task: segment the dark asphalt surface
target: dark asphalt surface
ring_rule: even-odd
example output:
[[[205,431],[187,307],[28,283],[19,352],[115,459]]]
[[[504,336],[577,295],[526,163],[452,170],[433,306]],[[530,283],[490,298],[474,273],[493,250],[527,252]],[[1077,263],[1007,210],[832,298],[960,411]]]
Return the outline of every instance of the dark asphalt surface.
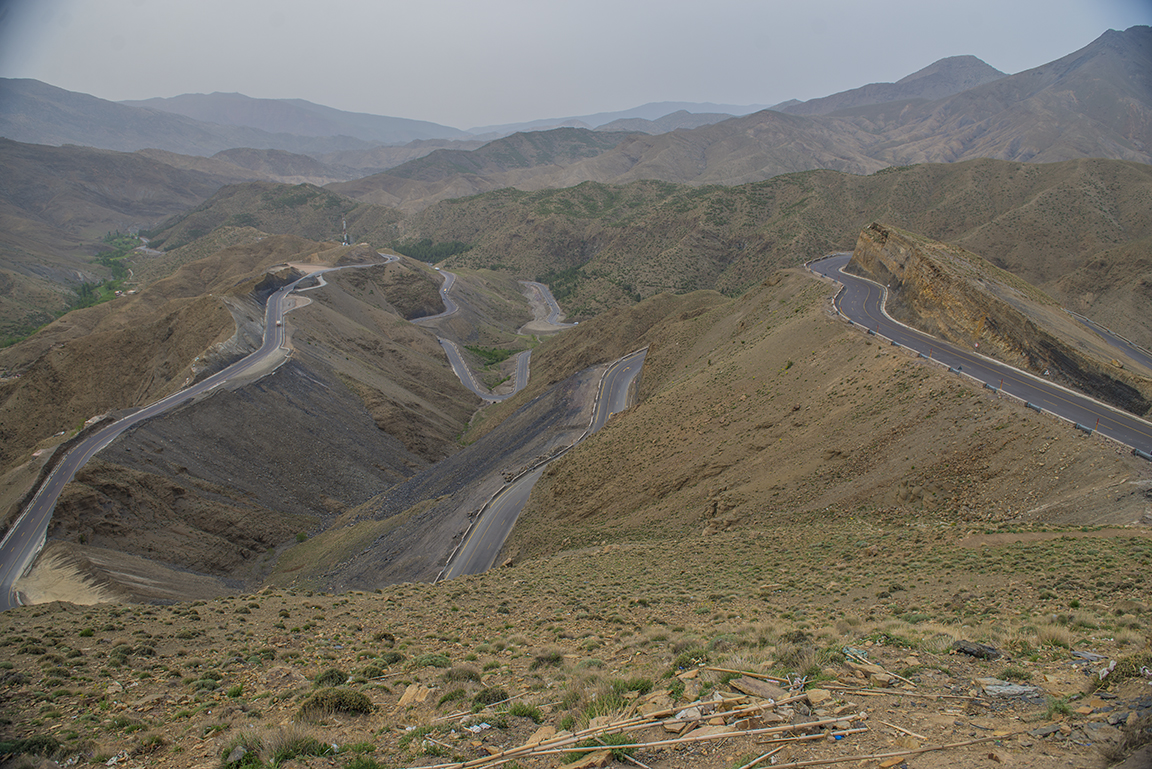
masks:
[[[450,340],[438,336],[439,342],[445,353],[450,365],[462,383],[475,394],[487,402],[501,402],[512,397],[527,385],[529,376],[530,350],[518,353],[516,357],[516,369],[512,392],[502,394],[495,394],[481,384],[468,366],[458,345]],[[445,307],[444,311],[435,315],[414,319],[414,323],[439,319],[454,314],[459,308],[448,293],[456,280],[455,274],[443,270],[439,270],[445,280],[440,289],[440,295]],[[559,308],[547,287],[541,284],[533,283],[541,292],[545,300],[553,307],[552,318],[559,314]]]
[[[414,323],[418,322],[436,320],[452,315],[458,311],[458,307],[451,297],[449,293],[456,279],[455,274],[437,268],[437,270],[443,277],[443,283],[439,290],[440,296],[445,308],[442,312],[434,315],[413,319]]]
[[[845,286],[836,299],[836,306],[844,316],[868,330],[948,366],[952,369],[1043,410],[1098,432],[1134,449],[1152,453],[1152,423],[1028,373],[912,329],[890,318],[881,309],[886,289],[876,283],[841,271],[851,254],[841,253],[810,263],[811,271],[841,283]]]
[[[520,513],[527,501],[533,487],[548,463],[544,463],[506,486],[484,507],[444,573],[443,580],[465,575],[482,573],[490,568],[513,528]],[[633,386],[640,374],[647,349],[623,357],[613,363],[603,377],[589,428],[584,437],[598,431],[612,414],[625,410],[635,398],[635,390]]]
[[[285,298],[302,282],[332,270],[379,265],[354,265],[347,267],[326,269],[301,278],[273,293],[266,302],[265,331],[262,347],[241,360],[200,382],[160,400],[112,423],[75,445],[63,458],[41,486],[32,502],[9,530],[0,545],[0,611],[20,605],[19,597],[14,590],[14,584],[37,557],[46,539],[46,534],[58,496],[80,468],[93,456],[126,430],[145,420],[188,402],[263,363],[271,356],[285,354],[279,351],[284,341],[285,327],[275,325],[284,318],[283,307]],[[389,257],[384,263],[395,261],[397,257]]]

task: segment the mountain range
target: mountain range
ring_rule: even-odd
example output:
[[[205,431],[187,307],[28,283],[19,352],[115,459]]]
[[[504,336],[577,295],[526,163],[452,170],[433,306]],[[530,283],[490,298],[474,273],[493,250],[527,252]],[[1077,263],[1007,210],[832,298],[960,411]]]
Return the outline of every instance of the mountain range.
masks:
[[[1123,32],[1109,31],[1079,51],[1032,70],[1007,76],[970,55],[943,59],[894,83],[878,83],[822,98],[731,117],[724,110],[743,111],[731,105],[652,103],[626,111],[563,119],[583,126],[517,132],[488,141],[433,123],[344,112],[298,100],[253,99],[236,94],[193,95],[129,104],[113,103],[28,80],[0,80],[0,133],[13,140],[0,144],[5,180],[0,201],[0,269],[10,290],[0,297],[7,331],[33,326],[63,308],[66,295],[77,282],[102,278],[102,268],[89,262],[98,237],[107,231],[148,228],[205,200],[224,185],[253,181],[322,185],[341,196],[411,214],[445,200],[512,187],[528,191],[570,187],[586,182],[622,185],[646,179],[692,185],[741,185],[800,171],[827,169],[859,175],[913,163],[949,163],[978,158],[1045,163],[1093,156],[1152,163],[1152,27],[1134,27]]]
[[[668,102],[645,104],[632,110],[474,129],[471,133],[423,121],[346,112],[299,100],[255,99],[238,94],[188,94],[172,98],[113,103],[28,80],[0,80],[0,135],[29,144],[78,144],[122,151],[152,148],[188,155],[208,155],[249,148],[240,164],[266,178],[296,176],[318,183],[351,181],[392,169],[440,149],[476,152],[477,131],[494,138],[558,127],[637,134],[614,144],[594,140],[600,150],[574,162],[554,163],[546,156],[508,166],[487,164],[478,173],[475,161],[453,162],[460,167],[454,180],[442,175],[443,190],[422,188],[397,196],[391,179],[379,178],[379,189],[400,206],[412,209],[441,198],[505,186],[533,189],[566,186],[584,181],[624,183],[643,178],[698,184],[738,184],[814,167],[868,174],[885,166],[924,162],[950,162],[977,157],[1047,162],[1088,156],[1152,162],[1152,30],[1137,26],[1123,32],[1109,31],[1086,47],[1054,62],[1010,76],[969,55],[944,58],[894,83],[876,83],[807,102],[788,102],[737,117],[753,107]],[[358,182],[359,195],[372,196],[371,182]],[[309,155],[315,162],[288,159],[282,152]],[[400,168],[393,175],[410,180],[416,170]]]

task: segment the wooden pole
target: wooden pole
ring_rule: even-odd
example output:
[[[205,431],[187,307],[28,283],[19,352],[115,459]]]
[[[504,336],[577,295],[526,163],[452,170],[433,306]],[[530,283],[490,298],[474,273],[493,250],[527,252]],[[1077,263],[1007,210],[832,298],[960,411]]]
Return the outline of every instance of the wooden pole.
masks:
[[[780,746],[760,756],[739,768],[740,769],[751,769],[777,753],[783,750],[785,746]]]
[[[1024,732],[1016,732],[1009,735],[998,736],[990,736],[968,741],[895,752],[867,755],[857,755],[818,759],[813,759],[784,764],[776,765],[775,769],[796,769],[800,767],[817,766],[848,762],[859,762],[919,754],[979,744],[1023,733]]]
[[[864,689],[844,686],[840,687],[828,686],[828,690],[843,692],[851,694],[860,694],[866,696],[903,696],[930,699],[948,699],[968,701],[977,701],[979,697],[955,695],[944,695],[910,692],[903,690],[886,690]]]
[[[704,669],[711,671],[725,673],[735,673],[747,676],[751,678],[769,681],[780,684],[788,684],[788,680],[763,674],[746,671],[708,666]]]
[[[879,723],[880,723],[906,735],[925,741],[928,741],[927,737],[923,736],[904,728],[879,719]]]

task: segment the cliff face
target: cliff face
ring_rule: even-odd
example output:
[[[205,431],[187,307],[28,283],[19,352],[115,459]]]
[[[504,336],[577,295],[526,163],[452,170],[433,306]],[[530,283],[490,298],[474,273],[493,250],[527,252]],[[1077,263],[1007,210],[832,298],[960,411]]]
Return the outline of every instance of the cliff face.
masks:
[[[895,319],[969,349],[978,345],[981,353],[1038,374],[1047,370],[1055,381],[1134,413],[1147,415],[1152,409],[1152,381],[1113,357],[1115,353],[1041,291],[962,248],[931,240],[875,222],[861,232],[847,270],[889,286],[886,310]]]

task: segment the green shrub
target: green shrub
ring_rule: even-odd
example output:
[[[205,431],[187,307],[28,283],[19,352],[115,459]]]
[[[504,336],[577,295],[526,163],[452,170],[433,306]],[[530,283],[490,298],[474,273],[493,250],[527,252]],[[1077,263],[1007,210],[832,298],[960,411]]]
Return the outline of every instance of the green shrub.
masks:
[[[299,715],[305,718],[314,718],[330,713],[365,714],[373,711],[375,707],[369,698],[361,692],[341,687],[319,689],[306,699],[301,705]]]
[[[230,769],[235,769],[241,767],[257,767],[261,765],[260,753],[263,749],[263,741],[257,733],[252,731],[245,731],[236,735],[226,743],[221,752],[221,766]]]
[[[61,744],[56,738],[49,735],[34,735],[28,738],[9,741],[0,741],[0,754],[18,755],[27,754],[50,757],[59,751]]]
[[[433,667],[448,668],[451,664],[449,658],[443,654],[430,653],[421,655],[413,659],[412,667],[424,667],[429,666]]]
[[[348,679],[347,674],[343,671],[336,668],[330,668],[317,675],[314,681],[315,686],[320,687],[334,687],[345,683]]]
[[[552,648],[546,648],[536,652],[529,668],[534,670],[547,665],[555,666],[563,663],[563,656],[559,649]]]
[[[465,699],[467,695],[465,688],[457,688],[449,691],[440,697],[437,704],[438,707],[446,703]]]
[[[461,666],[456,666],[445,672],[442,677],[446,681],[456,682],[467,681],[479,682],[481,678],[480,672],[472,666],[463,665]]]
[[[272,756],[272,763],[277,765],[301,756],[325,756],[334,754],[333,747],[311,736],[300,735],[285,740],[275,747]]]
[[[703,648],[695,647],[687,650],[679,654],[674,663],[674,667],[678,669],[684,669],[705,664],[709,661],[708,653]]]
[[[500,687],[486,687],[476,694],[473,698],[473,703],[482,707],[492,705],[507,700],[509,696],[506,690]]]
[[[652,691],[653,685],[651,679],[644,677],[635,677],[628,679],[617,679],[612,682],[613,689],[621,693],[628,691],[633,691],[637,692],[641,695],[645,695]]]
[[[509,706],[507,713],[512,716],[529,718],[538,724],[542,722],[543,716],[540,710],[537,706],[521,701],[515,701]]]

